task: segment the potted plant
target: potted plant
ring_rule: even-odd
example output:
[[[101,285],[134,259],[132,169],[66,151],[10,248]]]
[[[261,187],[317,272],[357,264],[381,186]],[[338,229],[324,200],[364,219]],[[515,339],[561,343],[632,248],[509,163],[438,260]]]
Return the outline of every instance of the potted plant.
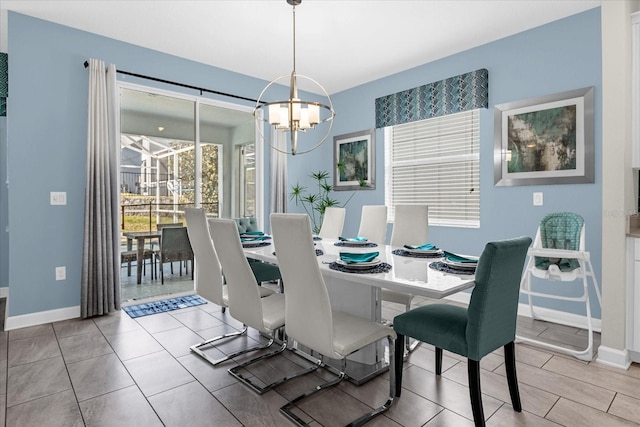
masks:
[[[318,234],[322,223],[325,211],[327,207],[345,207],[355,194],[355,190],[344,203],[340,203],[331,197],[331,193],[334,189],[332,184],[329,183],[330,174],[326,171],[319,171],[309,174],[315,181],[314,187],[315,193],[297,183],[292,188],[289,199],[295,201],[296,206],[300,204],[309,216],[311,221],[314,234]],[[366,187],[366,182],[363,180],[359,180],[359,187]]]

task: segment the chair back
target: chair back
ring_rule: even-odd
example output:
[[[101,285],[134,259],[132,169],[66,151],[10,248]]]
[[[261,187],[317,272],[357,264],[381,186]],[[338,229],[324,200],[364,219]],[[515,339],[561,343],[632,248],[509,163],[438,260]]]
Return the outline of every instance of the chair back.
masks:
[[[241,218],[236,218],[235,220],[237,224],[238,230],[240,234],[248,232],[262,231],[258,229],[258,223],[257,218],[253,217],[243,217]]]
[[[569,212],[563,212],[561,213],[553,213],[546,216],[540,221],[540,236],[542,247],[555,249],[578,250],[582,250],[581,245],[581,234],[584,224],[583,218],[577,214]]]
[[[358,236],[365,237],[370,241],[382,245],[384,245],[386,241],[387,231],[387,207],[383,205],[364,205],[362,208],[361,218]]]
[[[519,297],[520,281],[527,252],[532,240],[527,236],[517,238],[487,243],[480,257],[475,275],[475,283],[468,309],[468,317],[466,331],[466,339],[468,347],[468,357],[478,361],[487,354],[515,340],[518,301]]]
[[[428,205],[395,205],[395,211],[394,220],[390,242],[391,246],[416,245],[427,244],[428,235]]]
[[[534,247],[575,251],[585,251],[584,232],[584,220],[580,215],[569,212],[547,214],[541,221],[536,236],[534,243]],[[563,259],[551,261],[548,257],[535,257],[535,266],[540,269],[547,270],[551,264],[556,264],[561,271],[570,271],[581,267],[577,259]]]
[[[193,257],[193,251],[188,234],[187,227],[181,226],[179,227],[162,227],[161,231],[160,250],[162,254],[163,262],[192,259]]]
[[[323,221],[318,235],[323,238],[330,239],[337,239],[341,236],[343,229],[346,211],[346,208],[336,207],[327,207],[324,212]]]
[[[314,248],[309,217],[305,214],[282,214],[272,213],[271,218],[271,229],[279,267],[286,287],[285,322],[287,335],[302,344],[324,355],[336,354],[333,348],[333,324],[331,306],[327,289],[321,274]]]
[[[195,261],[195,287],[198,294],[208,300],[220,306],[225,307],[226,305],[223,298],[223,289],[224,283],[221,269],[218,257],[212,240],[209,232],[205,210],[201,208],[185,208],[185,215],[187,223],[187,231],[194,251]]]
[[[260,301],[260,293],[259,288],[243,250],[239,235],[236,221],[228,219],[209,219],[209,228],[215,247],[222,248],[218,253],[227,287],[229,311],[232,317],[248,326],[263,332],[269,333],[264,325],[262,305]]]

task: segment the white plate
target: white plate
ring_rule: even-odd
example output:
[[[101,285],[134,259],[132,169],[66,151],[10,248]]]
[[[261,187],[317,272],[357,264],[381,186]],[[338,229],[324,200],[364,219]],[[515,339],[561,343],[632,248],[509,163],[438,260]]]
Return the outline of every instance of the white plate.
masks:
[[[427,250],[415,249],[403,248],[406,252],[414,254],[425,254],[434,255],[442,253],[440,249],[431,249]]]
[[[367,245],[370,243],[367,239],[367,241],[358,241],[346,240],[341,242],[346,245],[356,246]]]
[[[366,269],[374,267],[380,264],[381,262],[377,257],[373,260],[368,262],[348,263],[340,259],[336,259],[336,263],[347,268],[354,269]]]
[[[246,239],[254,239],[267,237],[266,235],[262,234],[263,235],[251,234],[240,234],[240,237]]]
[[[456,268],[461,269],[465,269],[472,270],[476,268],[477,266],[477,262],[464,262],[466,263],[452,261],[444,257],[443,260],[444,263]]]

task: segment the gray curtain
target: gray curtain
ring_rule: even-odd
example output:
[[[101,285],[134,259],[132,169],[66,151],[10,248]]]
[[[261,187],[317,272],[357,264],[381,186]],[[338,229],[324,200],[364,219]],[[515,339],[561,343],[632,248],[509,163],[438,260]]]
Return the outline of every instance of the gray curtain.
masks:
[[[283,152],[275,150],[270,150],[271,190],[271,213],[287,213],[287,163],[286,144],[286,134],[281,130],[277,130],[272,126],[272,141],[273,145]],[[264,147],[269,147],[266,143]]]
[[[105,62],[91,59],[89,65],[88,122],[87,149],[87,179],[85,193],[85,212],[82,277],[81,314],[82,318],[101,315],[120,310],[120,276],[118,218],[118,162],[117,158],[118,152],[115,103],[116,97],[116,69],[112,63],[105,72]]]

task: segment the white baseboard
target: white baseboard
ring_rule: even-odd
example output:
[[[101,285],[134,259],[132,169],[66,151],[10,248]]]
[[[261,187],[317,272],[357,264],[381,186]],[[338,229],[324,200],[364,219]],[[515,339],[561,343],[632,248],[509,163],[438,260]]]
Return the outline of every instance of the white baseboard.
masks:
[[[596,362],[609,366],[626,370],[630,367],[631,362],[630,353],[626,350],[620,350],[606,347],[602,345],[597,349],[598,353],[596,360]]]
[[[76,318],[80,318],[80,306],[73,306],[75,307],[70,307],[45,311],[15,316],[7,317],[5,321],[5,330],[7,331],[20,328],[39,325],[48,323]]]
[[[588,329],[586,316],[579,315],[545,308],[535,307],[535,311],[538,317],[542,318],[544,320],[565,325],[584,329]],[[518,309],[518,315],[526,317],[533,318],[529,305],[520,303]],[[601,332],[601,319],[592,318],[591,321],[593,330],[597,332]]]
[[[550,309],[535,307],[535,311],[537,315],[545,320],[569,326],[587,329],[587,320],[586,316],[579,315]],[[446,299],[457,302],[469,304],[471,293],[459,292],[450,296],[446,297]],[[519,303],[518,310],[518,315],[531,318],[533,317],[528,304]],[[601,330],[601,319],[591,318],[593,331],[600,332]]]

